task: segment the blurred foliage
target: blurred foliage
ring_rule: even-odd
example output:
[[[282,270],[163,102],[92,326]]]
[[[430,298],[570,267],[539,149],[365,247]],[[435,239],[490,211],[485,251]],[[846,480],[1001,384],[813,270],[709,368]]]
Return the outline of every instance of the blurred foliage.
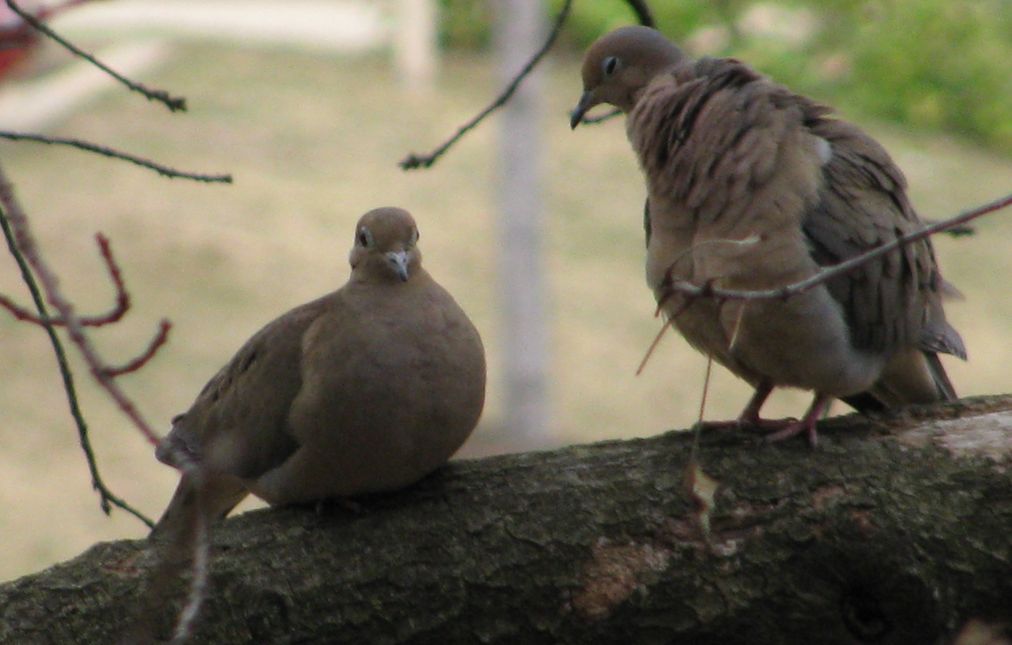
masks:
[[[695,55],[737,56],[795,90],[833,104],[849,112],[895,121],[916,127],[957,133],[1012,153],[1012,0],[782,0],[773,3],[744,0],[648,0],[659,28]],[[575,0],[563,45],[577,54],[600,35],[635,18],[623,0]],[[442,41],[450,47],[485,48],[495,1],[442,0]],[[562,0],[549,0],[547,9],[554,15],[562,5]]]

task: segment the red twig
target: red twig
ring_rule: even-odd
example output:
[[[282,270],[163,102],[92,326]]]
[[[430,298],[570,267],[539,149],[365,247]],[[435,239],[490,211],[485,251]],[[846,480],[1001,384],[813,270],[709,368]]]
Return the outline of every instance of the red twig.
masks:
[[[161,347],[167,342],[169,332],[172,326],[168,320],[163,319],[159,325],[159,329],[143,353],[119,367],[114,367],[108,366],[103,369],[107,377],[116,377],[136,371],[149,362]]]
[[[77,322],[84,327],[98,327],[117,322],[122,319],[130,307],[130,297],[122,277],[122,273],[112,254],[110,242],[103,234],[97,233],[96,239],[100,252],[112,282],[116,290],[116,303],[110,311],[104,314],[78,317]],[[0,306],[11,312],[17,319],[39,325],[67,326],[67,319],[60,317],[42,317],[15,303],[5,296],[0,295]]]
[[[153,445],[157,445],[160,439],[129,397],[106,372],[107,367],[88,338],[82,320],[75,312],[73,305],[62,295],[57,277],[42,257],[30,229],[28,219],[15,196],[11,184],[0,166],[0,201],[7,212],[17,246],[40,281],[48,303],[54,307],[67,330],[70,339],[79,349],[95,379],[142,434]]]

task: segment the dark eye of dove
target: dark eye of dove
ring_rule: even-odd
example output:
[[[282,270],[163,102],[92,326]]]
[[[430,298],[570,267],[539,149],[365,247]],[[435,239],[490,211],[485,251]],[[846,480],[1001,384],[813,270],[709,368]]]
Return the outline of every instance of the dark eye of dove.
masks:
[[[611,76],[617,69],[619,65],[619,59],[614,56],[610,56],[605,58],[602,62],[602,69],[605,76]]]

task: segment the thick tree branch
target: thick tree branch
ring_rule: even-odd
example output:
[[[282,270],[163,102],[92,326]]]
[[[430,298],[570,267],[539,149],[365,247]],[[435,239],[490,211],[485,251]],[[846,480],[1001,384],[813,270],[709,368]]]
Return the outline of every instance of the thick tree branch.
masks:
[[[219,524],[213,533],[210,594],[193,642],[490,643],[807,642],[946,643],[968,620],[1009,621],[1012,503],[1012,395],[963,401],[934,408],[915,408],[882,417],[849,416],[824,422],[818,451],[800,441],[771,446],[742,430],[702,432],[698,462],[717,483],[709,543],[701,538],[681,476],[693,444],[689,432],[457,463],[401,493],[361,500],[358,514],[337,506],[256,511]],[[5,629],[0,629],[0,642],[115,642],[157,553],[145,540],[98,545],[75,560],[0,587]]]

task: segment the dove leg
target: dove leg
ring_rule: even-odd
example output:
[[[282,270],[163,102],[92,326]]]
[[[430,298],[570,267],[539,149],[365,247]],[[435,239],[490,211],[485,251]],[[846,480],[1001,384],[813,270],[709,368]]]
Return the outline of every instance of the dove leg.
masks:
[[[749,426],[760,427],[769,422],[760,418],[760,412],[761,408],[773,390],[772,384],[762,380],[756,387],[753,394],[745,408],[739,416],[736,422],[739,426]]]
[[[797,421],[794,419],[764,419],[760,417],[760,411],[763,405],[775,387],[770,383],[762,380],[755,388],[753,395],[740,415],[735,420],[725,421],[704,422],[703,427],[713,429],[744,428],[756,428],[767,431],[774,431],[781,430]]]
[[[778,431],[766,436],[766,441],[775,442],[784,440],[805,432],[808,436],[809,442],[813,448],[817,446],[817,434],[816,425],[819,419],[825,412],[833,397],[825,394],[817,393],[809,409],[800,420],[788,422],[783,428]]]

